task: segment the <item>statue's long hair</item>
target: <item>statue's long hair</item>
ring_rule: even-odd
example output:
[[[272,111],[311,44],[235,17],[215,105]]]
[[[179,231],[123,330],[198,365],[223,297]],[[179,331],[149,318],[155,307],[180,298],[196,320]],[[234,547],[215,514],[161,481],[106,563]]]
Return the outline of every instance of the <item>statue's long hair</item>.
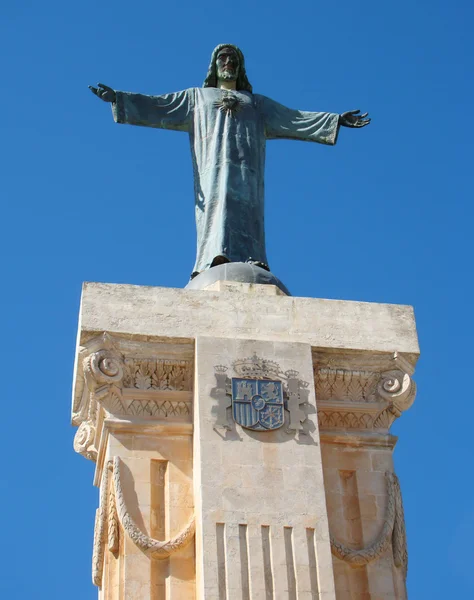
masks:
[[[230,44],[219,44],[214,50],[212,54],[208,72],[203,84],[203,87],[217,87],[217,67],[216,63],[218,52],[224,48],[232,48],[237,54],[239,61],[239,72],[236,84],[236,89],[240,91],[246,91],[252,93],[252,87],[248,80],[246,73],[244,57],[242,51],[237,46]]]

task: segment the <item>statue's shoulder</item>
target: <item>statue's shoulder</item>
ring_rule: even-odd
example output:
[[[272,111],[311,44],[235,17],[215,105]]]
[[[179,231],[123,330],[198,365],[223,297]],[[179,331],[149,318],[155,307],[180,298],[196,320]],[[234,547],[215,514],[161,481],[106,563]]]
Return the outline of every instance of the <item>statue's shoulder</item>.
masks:
[[[254,97],[257,103],[258,102],[260,104],[266,104],[275,102],[275,101],[268,97],[264,95],[260,94],[253,94]]]
[[[254,105],[257,107],[263,107],[267,104],[271,102],[272,102],[270,98],[261,94],[252,94],[254,101]]]

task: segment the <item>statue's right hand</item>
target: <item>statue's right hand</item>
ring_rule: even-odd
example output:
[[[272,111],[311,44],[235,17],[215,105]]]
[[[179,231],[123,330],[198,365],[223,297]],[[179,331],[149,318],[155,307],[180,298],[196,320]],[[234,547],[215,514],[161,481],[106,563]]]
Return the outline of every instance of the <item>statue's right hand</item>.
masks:
[[[88,86],[91,91],[102,100],[106,102],[112,102],[112,103],[116,101],[116,94],[114,90],[108,86],[102,83],[98,83],[98,88],[92,86]]]

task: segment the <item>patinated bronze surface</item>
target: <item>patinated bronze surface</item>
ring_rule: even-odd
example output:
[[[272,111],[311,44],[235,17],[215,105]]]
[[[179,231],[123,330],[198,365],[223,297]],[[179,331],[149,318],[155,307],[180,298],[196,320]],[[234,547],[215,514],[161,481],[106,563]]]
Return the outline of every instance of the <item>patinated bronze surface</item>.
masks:
[[[244,57],[239,48],[230,44],[221,44],[214,50],[208,72],[202,88],[190,88],[179,92],[156,96],[117,91],[103,84],[90,88],[93,93],[106,102],[111,103],[115,122],[188,132],[190,138],[194,172],[194,185],[197,237],[197,256],[192,276],[219,264],[230,262],[246,262],[268,269],[265,245],[264,216],[264,173],[266,141],[270,139],[294,139],[335,145],[340,127],[362,128],[370,123],[366,113],[361,115],[359,110],[341,114],[292,110],[265,96],[254,94],[246,74]]]

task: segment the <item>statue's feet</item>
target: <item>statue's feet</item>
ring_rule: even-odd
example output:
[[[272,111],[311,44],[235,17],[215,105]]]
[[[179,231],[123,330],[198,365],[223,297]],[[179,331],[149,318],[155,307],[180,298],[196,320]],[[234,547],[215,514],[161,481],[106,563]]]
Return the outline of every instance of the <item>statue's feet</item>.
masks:
[[[217,255],[213,260],[210,266],[210,268],[231,262],[229,258],[227,256],[223,255]]]
[[[277,287],[285,294],[289,296],[291,295],[283,283],[270,272],[267,264],[261,261],[256,261],[250,258],[247,262],[231,262],[222,264],[203,270],[200,274],[193,273],[192,279],[185,288],[193,290],[202,290],[209,289],[211,285],[217,282],[232,282],[248,284],[272,285]]]

